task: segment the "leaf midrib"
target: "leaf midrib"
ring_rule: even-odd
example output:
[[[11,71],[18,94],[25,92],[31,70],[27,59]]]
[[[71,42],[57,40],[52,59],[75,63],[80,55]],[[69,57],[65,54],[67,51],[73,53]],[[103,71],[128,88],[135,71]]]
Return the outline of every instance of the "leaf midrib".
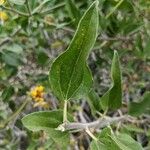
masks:
[[[65,99],[67,99],[69,90],[70,90],[72,78],[75,70],[75,66],[76,66],[82,53],[82,50],[80,50],[79,54],[75,63],[74,68],[73,66],[73,71],[72,71],[70,80],[68,86],[66,97]],[[83,39],[80,45],[81,46],[77,48],[80,49],[81,49],[85,40],[86,36],[84,35]],[[88,33],[91,22],[93,14],[94,13],[92,13],[90,21],[89,21],[87,33]],[[77,88],[70,97],[75,93],[78,88]],[[78,86],[79,88],[82,83],[83,82],[81,82],[79,86]],[[83,77],[82,78],[83,80]]]

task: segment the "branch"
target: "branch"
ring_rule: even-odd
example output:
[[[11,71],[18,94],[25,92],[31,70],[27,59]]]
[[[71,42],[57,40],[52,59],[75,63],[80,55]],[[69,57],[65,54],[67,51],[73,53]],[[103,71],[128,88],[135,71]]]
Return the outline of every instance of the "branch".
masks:
[[[124,36],[112,37],[102,36],[98,38],[99,40],[110,41],[128,41],[133,40],[133,37],[128,36]]]
[[[119,117],[115,117],[113,118],[109,117],[105,117],[89,123],[79,123],[75,122],[71,123],[64,123],[59,126],[57,126],[59,127],[55,129],[57,130],[63,131],[72,130],[86,130],[88,128],[93,128],[95,129],[100,128],[104,128],[106,126],[110,125],[110,124],[125,120],[127,116],[123,116]]]
[[[49,13],[54,10],[65,6],[65,5],[64,1],[63,3],[61,3],[49,9],[45,10],[42,12],[40,13],[42,14]]]
[[[32,11],[32,15],[35,15],[33,14],[38,13],[38,10],[40,12],[43,7],[48,1],[42,1],[44,2],[40,3],[40,5],[39,5]]]

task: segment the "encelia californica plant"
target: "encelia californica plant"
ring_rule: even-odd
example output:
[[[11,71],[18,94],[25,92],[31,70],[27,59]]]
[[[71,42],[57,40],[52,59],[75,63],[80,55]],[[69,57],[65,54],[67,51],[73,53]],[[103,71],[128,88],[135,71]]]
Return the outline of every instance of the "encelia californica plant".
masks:
[[[89,54],[93,47],[97,37],[98,32],[99,20],[98,5],[98,1],[94,1],[88,9],[84,14],[80,20],[76,31],[72,40],[69,46],[66,51],[61,54],[56,58],[51,67],[49,74],[50,87],[54,94],[59,100],[64,102],[64,106],[63,110],[43,111],[32,113],[26,116],[22,120],[24,126],[30,130],[35,131],[40,131],[42,130],[47,133],[56,145],[56,149],[65,150],[68,148],[71,132],[79,132],[84,130],[92,139],[89,149],[94,150],[140,150],[142,149],[141,145],[129,136],[130,135],[119,133],[115,134],[110,126],[110,124],[125,120],[126,116],[122,116],[113,118],[101,115],[99,119],[92,122],[87,123],[77,122],[73,122],[72,114],[67,113],[67,104],[69,101],[84,98],[89,94],[94,95],[95,93],[94,89],[92,89],[92,85],[93,81],[91,72],[88,66],[87,61]],[[122,103],[122,94],[121,73],[119,59],[117,51],[114,51],[114,55],[112,61],[111,72],[112,84],[108,91],[101,97],[93,102],[90,102],[97,106],[96,107],[98,112],[102,111],[105,112],[109,109],[117,109],[121,107]],[[103,130],[98,130],[103,128]]]

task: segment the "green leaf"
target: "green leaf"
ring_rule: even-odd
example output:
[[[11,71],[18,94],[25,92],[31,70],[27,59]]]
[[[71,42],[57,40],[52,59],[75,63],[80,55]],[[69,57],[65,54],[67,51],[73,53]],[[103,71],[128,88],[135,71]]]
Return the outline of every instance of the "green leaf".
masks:
[[[103,144],[99,141],[95,141],[93,140],[90,146],[90,150],[108,150],[107,146]]]
[[[100,102],[101,105],[103,110],[105,110],[109,108],[113,109],[117,109],[117,108],[121,107],[122,103],[122,91],[121,76],[121,72],[120,68],[119,57],[117,51],[114,51],[114,55],[112,63],[111,70],[112,85],[110,89],[101,97]]]
[[[138,116],[144,113],[150,113],[150,92],[146,92],[144,95],[143,99],[138,103],[136,102],[131,102],[129,106],[129,114],[134,116]]]
[[[56,59],[52,64],[49,76],[51,86],[52,90],[57,97],[61,100],[68,100],[72,98],[79,97],[81,97],[89,91],[91,87],[92,81],[92,79],[90,71],[86,63],[86,61],[90,51],[92,48],[95,42],[97,36],[98,24],[98,13],[97,2],[94,2],[90,7],[85,13],[81,19],[78,26],[77,30],[72,40],[70,45],[67,50]]]
[[[119,147],[115,145],[114,142],[113,143],[110,137],[112,133],[111,134],[111,129],[109,128],[104,128],[100,134],[98,136],[98,141],[97,142],[93,140],[90,146],[90,150],[121,150],[117,148]]]
[[[17,69],[18,68],[14,67],[8,65],[5,65],[2,69],[1,67],[0,74],[0,80],[4,79],[2,80],[4,80],[10,77],[11,77],[17,73]]]
[[[22,62],[20,55],[17,54],[13,52],[7,51],[6,51],[2,53],[2,60],[7,64],[11,66],[15,67],[19,66]]]
[[[63,111],[59,110],[55,111],[44,111],[32,113],[24,117],[22,120],[23,125],[30,130],[35,131],[37,131],[44,130],[56,144],[56,145],[62,149],[66,149],[66,148],[69,143],[69,136],[68,132],[63,132],[55,130],[63,121]],[[69,116],[69,117],[72,121],[72,117]]]
[[[25,116],[22,120],[23,125],[30,130],[35,131],[44,130],[50,128],[57,128],[63,121],[63,112],[62,110],[59,110],[55,111],[47,111],[35,112]]]
[[[19,55],[19,54],[23,54],[23,49],[20,45],[16,44],[12,44],[12,45],[5,47],[6,50],[12,52],[13,52]]]
[[[73,20],[76,25],[79,21],[81,14],[80,16],[80,12],[72,0],[66,0],[66,7],[71,19]]]
[[[48,62],[48,58],[49,58],[47,54],[45,54],[47,53],[41,50],[38,52],[37,53],[37,63],[42,66],[43,66]]]
[[[4,102],[8,102],[11,97],[14,93],[14,87],[12,86],[10,86],[5,89],[4,90],[2,94],[2,98]]]
[[[69,139],[70,141],[69,133],[67,132],[63,132],[52,129],[47,129],[46,132],[49,136],[55,143],[57,148],[61,149],[65,149],[63,150],[67,149],[67,148],[69,144]]]
[[[128,135],[126,134],[120,134],[115,137],[111,136],[113,137],[111,137],[120,148],[122,150],[126,149],[127,150],[143,150],[142,145],[141,147],[140,143],[136,142],[135,140]]]
[[[106,146],[108,149],[109,150],[117,150],[115,149],[120,150],[118,147],[118,145],[117,145],[112,141],[111,136],[114,136],[110,127],[106,127],[108,128],[104,128],[98,138],[104,146],[103,145],[104,149]]]
[[[122,134],[116,135],[113,133],[112,132],[110,128],[107,128],[103,129],[101,133],[100,133],[98,137],[99,141],[92,141],[91,146],[90,144],[90,149],[93,150],[143,150],[143,149],[140,144],[133,139],[128,135],[126,134]]]

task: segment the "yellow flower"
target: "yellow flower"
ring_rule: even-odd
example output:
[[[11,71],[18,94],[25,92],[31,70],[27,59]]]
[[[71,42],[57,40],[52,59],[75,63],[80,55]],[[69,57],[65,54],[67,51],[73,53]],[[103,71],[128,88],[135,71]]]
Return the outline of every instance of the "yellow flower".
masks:
[[[42,86],[37,86],[35,89],[39,92],[43,92],[44,91],[44,87]]]
[[[8,15],[3,11],[0,11],[0,20],[4,22],[5,21],[8,19]]]
[[[43,98],[44,94],[44,87],[42,86],[38,86],[34,88],[33,88],[30,93],[30,95],[35,101],[39,101],[40,99],[38,98]]]
[[[48,103],[44,101],[44,87],[40,85],[41,86],[37,86],[33,88],[30,92],[30,95],[35,102],[34,107],[36,107],[40,106],[44,108],[49,108],[49,104]]]
[[[32,98],[36,98],[37,92],[34,90],[30,92],[30,94]]]
[[[6,1],[7,0],[0,0],[0,5],[3,5]]]

